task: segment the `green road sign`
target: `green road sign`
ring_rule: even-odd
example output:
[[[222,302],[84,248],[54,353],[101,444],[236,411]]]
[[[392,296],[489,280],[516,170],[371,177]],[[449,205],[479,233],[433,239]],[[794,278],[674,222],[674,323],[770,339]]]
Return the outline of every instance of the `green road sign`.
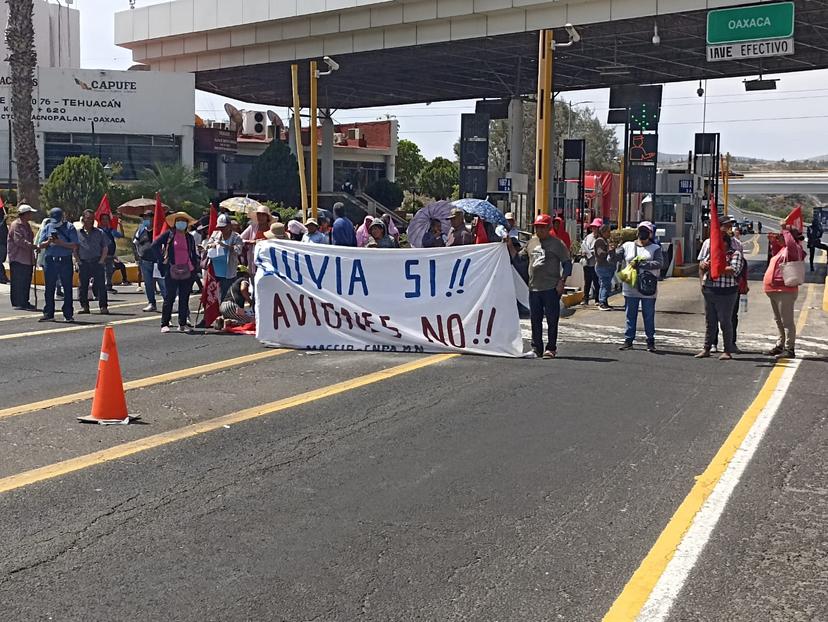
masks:
[[[707,15],[707,41],[708,45],[739,42],[789,38],[793,37],[794,29],[794,2],[782,2],[781,3],[765,4],[743,7],[722,9],[709,11]]]

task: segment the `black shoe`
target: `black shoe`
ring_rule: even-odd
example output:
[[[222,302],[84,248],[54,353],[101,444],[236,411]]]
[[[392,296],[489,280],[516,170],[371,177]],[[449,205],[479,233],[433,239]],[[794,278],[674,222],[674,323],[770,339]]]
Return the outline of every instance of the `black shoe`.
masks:
[[[71,324],[76,322],[77,321],[73,318],[75,317],[69,317],[64,319],[64,323],[68,323]]]
[[[542,358],[543,354],[543,350],[539,349],[534,349],[533,347],[533,352],[534,352],[537,358]]]
[[[90,310],[88,306],[85,306],[81,308],[81,310],[77,313],[82,314],[90,314]]]
[[[633,347],[633,342],[631,341],[625,341],[623,345],[619,348],[620,351],[631,350]]]
[[[18,311],[23,311],[27,309],[25,307],[15,306],[11,309]]]
[[[777,346],[772,349],[764,353],[767,355],[770,356],[776,356],[782,353],[784,349],[781,347]]]
[[[653,353],[657,352],[656,351],[656,347],[654,343],[648,343],[647,346],[647,351]]]
[[[54,321],[54,317],[52,314],[51,316],[47,315],[44,315],[37,321],[42,322],[50,322]]]
[[[23,308],[23,310],[30,311],[38,311],[37,307],[36,306],[29,303],[27,303]]]
[[[796,358],[795,351],[793,350],[784,350],[775,356],[776,360],[787,359],[792,359]]]

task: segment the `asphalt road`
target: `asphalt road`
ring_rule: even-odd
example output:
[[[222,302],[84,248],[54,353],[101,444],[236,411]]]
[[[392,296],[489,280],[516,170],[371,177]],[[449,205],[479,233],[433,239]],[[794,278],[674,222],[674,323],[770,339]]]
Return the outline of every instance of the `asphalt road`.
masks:
[[[78,424],[74,417],[89,413],[89,399],[13,412],[12,407],[93,388],[104,317],[86,316],[97,325],[63,333],[64,324],[38,324],[0,307],[0,359],[6,379],[0,399],[0,521],[6,528],[0,547],[0,620],[285,620],[575,620],[601,620],[771,373],[772,363],[758,352],[774,340],[767,303],[756,286],[739,337],[748,353],[735,361],[695,360],[703,325],[702,304],[693,278],[664,282],[658,303],[659,355],[616,349],[624,314],[581,310],[562,322],[560,357],[554,361],[441,356],[264,351],[250,336],[160,334],[157,317],[115,326],[126,380],[178,372],[127,392],[130,413],[141,414],[143,425],[101,427]],[[781,409],[673,608],[671,620],[824,620],[826,586],[826,370],[828,344],[821,283],[804,286],[797,307],[809,313],[799,348],[805,355]],[[122,305],[115,321],[142,319],[138,294],[118,295]],[[267,357],[199,374],[198,367],[248,355]]]

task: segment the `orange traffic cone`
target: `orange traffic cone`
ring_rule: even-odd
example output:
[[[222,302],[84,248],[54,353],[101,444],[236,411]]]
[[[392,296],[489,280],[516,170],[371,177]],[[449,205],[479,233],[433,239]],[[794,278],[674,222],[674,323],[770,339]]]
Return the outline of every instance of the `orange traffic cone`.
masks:
[[[114,332],[112,326],[105,326],[99,363],[97,379],[91,415],[84,417],[78,417],[79,421],[91,423],[108,424],[127,424],[138,417],[130,417],[127,412],[127,408]]]

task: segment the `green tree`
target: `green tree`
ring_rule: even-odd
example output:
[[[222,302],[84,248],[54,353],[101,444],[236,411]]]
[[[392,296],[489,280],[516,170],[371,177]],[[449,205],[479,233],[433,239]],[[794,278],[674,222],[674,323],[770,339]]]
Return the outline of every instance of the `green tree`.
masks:
[[[417,187],[419,176],[428,163],[424,156],[421,153],[420,149],[414,142],[404,139],[399,141],[396,162],[396,181],[404,190],[410,190]]]
[[[459,184],[459,165],[441,157],[436,157],[422,172],[420,178],[420,191],[424,194],[433,197],[438,200],[444,200],[450,198],[453,194],[455,185]]]
[[[390,209],[396,209],[401,206],[404,196],[403,190],[398,183],[390,181],[386,179],[379,179],[368,186],[366,190],[366,194]]]
[[[283,203],[287,205],[298,205],[300,198],[300,188],[297,159],[291,152],[289,147],[283,142],[274,140],[261,156],[257,158],[248,176],[248,187],[254,192],[265,194],[268,200]]]
[[[42,199],[48,208],[61,207],[64,211],[68,219],[77,220],[85,209],[96,209],[102,197],[109,189],[109,179],[100,160],[86,155],[67,158],[53,170],[42,190]]]
[[[17,162],[18,185],[19,195],[37,210],[40,200],[40,161],[36,146],[34,126],[32,118],[32,97],[37,56],[34,44],[33,0],[7,0],[8,7],[8,17],[5,35],[11,79],[11,107],[15,155]]]
[[[183,209],[184,202],[207,207],[211,195],[203,177],[199,172],[177,163],[173,164],[164,164],[156,163],[153,169],[146,169],[140,174],[136,189],[141,196],[154,197],[156,192],[160,192],[162,201],[166,204],[177,209]]]

